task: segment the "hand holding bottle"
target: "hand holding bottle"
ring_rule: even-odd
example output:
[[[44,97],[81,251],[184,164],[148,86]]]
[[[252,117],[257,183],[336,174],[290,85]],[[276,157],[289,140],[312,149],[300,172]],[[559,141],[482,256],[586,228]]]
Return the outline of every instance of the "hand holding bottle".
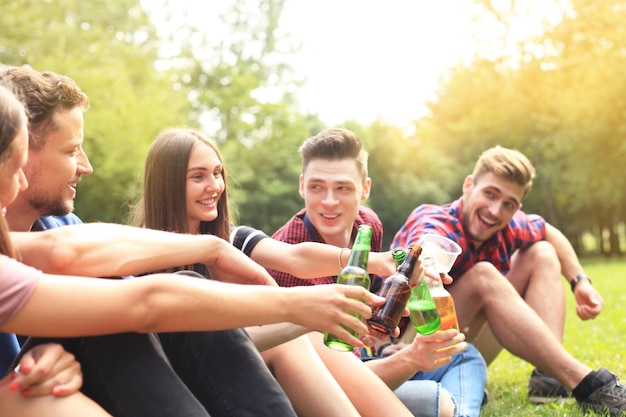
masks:
[[[337,277],[337,284],[363,287],[364,289],[369,290],[370,286],[370,278],[367,272],[368,262],[372,232],[372,228],[367,225],[361,225],[358,230],[347,265],[341,271]],[[324,341],[325,345],[333,349],[346,352],[353,350],[354,346],[335,334],[327,332],[324,336]],[[358,333],[348,330],[353,339],[358,336]],[[362,315],[358,314],[353,315],[357,320],[362,320]],[[359,345],[363,344],[359,341]]]
[[[417,263],[417,260],[421,252],[421,247],[413,244],[406,255],[403,248],[394,249],[394,258],[398,264],[401,258],[405,258],[398,267],[395,273],[385,279],[382,287],[380,293],[386,300],[383,306],[374,310],[371,317],[367,322],[371,329],[388,335],[392,333],[397,326],[411,294],[411,284],[409,279],[413,276],[413,272]]]
[[[407,348],[411,353],[411,357],[415,363],[416,369],[424,371],[431,371],[441,367],[449,362],[451,357],[466,350],[468,345],[465,341],[465,335],[453,329],[442,331],[438,331],[429,335],[423,335],[418,333],[411,344]]]

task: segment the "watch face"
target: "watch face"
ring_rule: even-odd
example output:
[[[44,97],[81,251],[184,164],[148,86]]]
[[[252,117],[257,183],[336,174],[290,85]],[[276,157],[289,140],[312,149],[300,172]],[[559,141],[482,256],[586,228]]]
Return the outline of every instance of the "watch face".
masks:
[[[584,274],[578,274],[570,283],[572,291],[573,293],[578,282],[584,279],[588,280],[591,285],[591,281],[590,277]]]

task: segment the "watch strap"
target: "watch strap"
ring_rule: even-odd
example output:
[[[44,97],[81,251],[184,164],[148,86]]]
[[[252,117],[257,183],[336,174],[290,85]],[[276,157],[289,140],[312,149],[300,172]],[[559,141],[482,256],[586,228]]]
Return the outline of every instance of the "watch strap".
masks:
[[[570,284],[572,292],[574,292],[575,288],[579,281],[584,280],[582,279],[587,279],[591,285],[591,278],[587,275],[583,273],[576,275],[570,282]]]

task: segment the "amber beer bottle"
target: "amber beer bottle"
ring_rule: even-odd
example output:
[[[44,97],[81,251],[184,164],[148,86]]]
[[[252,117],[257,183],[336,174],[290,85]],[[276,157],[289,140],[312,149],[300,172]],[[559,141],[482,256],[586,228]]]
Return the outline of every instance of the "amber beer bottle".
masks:
[[[439,315],[435,303],[430,293],[425,277],[420,284],[412,289],[410,298],[407,305],[410,313],[409,317],[414,327],[418,333],[425,335],[431,334],[437,331],[440,327],[441,323],[441,319]],[[434,265],[434,259],[430,256],[422,256],[422,264],[425,269],[433,269]]]
[[[370,287],[370,278],[367,272],[368,260],[370,249],[370,244],[372,233],[372,228],[367,225],[360,225],[358,231],[347,265],[342,269],[337,278],[337,284],[356,285],[366,288],[368,291]],[[336,336],[325,332],[324,339],[325,345],[333,349],[341,351],[353,351],[353,347]],[[349,331],[355,336],[359,335],[355,332]],[[361,316],[354,314],[357,318],[362,319]]]
[[[386,299],[385,304],[374,310],[371,318],[367,320],[368,325],[373,329],[384,334],[391,334],[398,324],[411,294],[411,287],[410,278],[413,273],[418,258],[421,252],[421,246],[414,244],[410,248],[406,258],[393,274],[385,280],[379,294]]]
[[[454,301],[451,295],[445,288],[441,280],[435,280],[425,277],[427,284],[441,320],[440,330],[446,330],[454,327],[459,332],[460,330],[455,309]]]

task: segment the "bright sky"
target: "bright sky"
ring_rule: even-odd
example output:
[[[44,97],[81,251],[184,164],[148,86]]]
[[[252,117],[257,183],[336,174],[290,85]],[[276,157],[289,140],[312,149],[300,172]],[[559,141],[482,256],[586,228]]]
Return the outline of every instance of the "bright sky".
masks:
[[[293,0],[288,2],[280,26],[303,40],[303,48],[295,63],[298,70],[308,81],[300,96],[304,109],[317,113],[328,124],[338,123],[347,119],[355,119],[367,123],[380,116],[398,122],[424,114],[424,102],[432,96],[443,70],[472,55],[473,45],[467,29],[467,21],[461,11],[459,0],[320,0],[313,1]]]
[[[302,110],[317,113],[329,126],[352,118],[366,124],[379,117],[402,125],[425,114],[425,102],[433,98],[440,78],[447,68],[471,59],[476,48],[471,31],[479,30],[481,39],[496,39],[503,28],[483,22],[479,25],[473,24],[463,11],[473,3],[468,0],[288,0],[279,24],[280,28],[302,42],[302,50],[291,59],[299,75],[308,81],[299,94]],[[221,39],[223,22],[219,22],[219,15],[228,4],[222,0],[177,0],[174,10],[186,13],[188,19],[203,29],[211,39]],[[524,13],[509,35],[518,40],[539,29],[542,18],[553,13],[552,20],[560,18],[560,9],[554,5],[568,0],[519,0],[515,4]],[[157,21],[164,21],[162,0],[141,0]],[[493,0],[494,6],[507,8],[510,2],[506,0]],[[166,23],[157,25],[164,30],[168,27]],[[503,52],[497,49],[492,52],[498,56]]]

